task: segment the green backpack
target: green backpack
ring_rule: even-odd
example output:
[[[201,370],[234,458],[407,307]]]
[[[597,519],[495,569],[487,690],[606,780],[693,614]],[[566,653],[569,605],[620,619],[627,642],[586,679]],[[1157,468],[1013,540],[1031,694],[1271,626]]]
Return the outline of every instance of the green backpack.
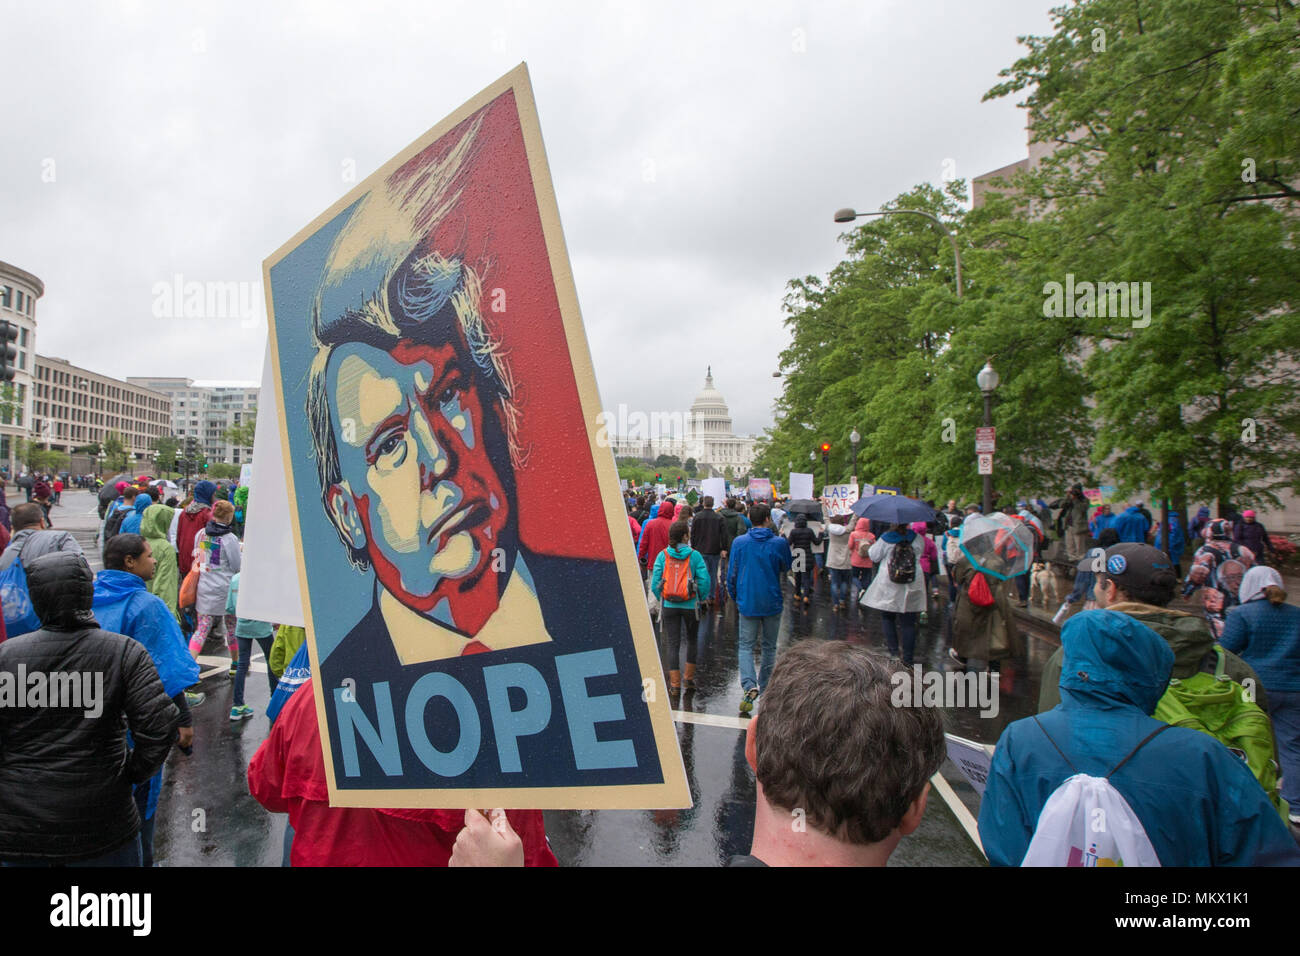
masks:
[[[1154,717],[1171,725],[1198,730],[1215,738],[1246,763],[1267,794],[1284,821],[1288,818],[1289,806],[1280,796],[1280,770],[1275,758],[1274,738],[1270,719],[1243,686],[1225,675],[1225,656],[1222,648],[1215,644],[1217,662],[1214,675],[1202,671],[1186,679],[1172,679],[1166,692],[1157,704]]]

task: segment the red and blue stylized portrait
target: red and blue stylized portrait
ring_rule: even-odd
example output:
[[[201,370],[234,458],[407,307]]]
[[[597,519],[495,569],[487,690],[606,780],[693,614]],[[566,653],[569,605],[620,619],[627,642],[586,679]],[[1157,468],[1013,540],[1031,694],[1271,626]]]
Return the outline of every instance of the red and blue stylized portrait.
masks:
[[[526,74],[521,67],[423,138],[300,234],[268,262],[273,344],[302,578],[306,585],[318,710],[327,729],[332,801],[345,805],[663,806],[688,804],[667,709],[645,690],[660,678],[633,558],[626,550],[626,525],[609,454],[593,440],[598,401]]]

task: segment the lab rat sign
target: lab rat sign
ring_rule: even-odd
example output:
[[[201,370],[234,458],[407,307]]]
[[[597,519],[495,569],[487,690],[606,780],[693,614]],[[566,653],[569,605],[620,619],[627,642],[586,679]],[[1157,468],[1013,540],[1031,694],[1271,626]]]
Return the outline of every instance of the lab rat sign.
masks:
[[[355,807],[680,808],[691,804],[663,681],[613,459],[596,441],[599,398],[526,67],[521,65],[452,113],[303,229],[264,263],[275,395],[330,804]]]

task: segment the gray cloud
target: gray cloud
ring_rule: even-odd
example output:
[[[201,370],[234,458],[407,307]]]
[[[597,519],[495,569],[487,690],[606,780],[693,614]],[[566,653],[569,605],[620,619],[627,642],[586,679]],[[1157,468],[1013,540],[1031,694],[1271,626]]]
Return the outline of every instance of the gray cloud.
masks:
[[[187,279],[258,283],[262,260],[351,187],[342,174],[349,161],[361,180],[465,99],[522,60],[528,61],[604,404],[667,410],[687,407],[711,363],[740,432],[761,431],[781,383],[770,375],[787,338],[779,305],[789,278],[829,270],[841,255],[831,211],[848,203],[869,209],[922,181],[937,181],[947,157],[964,178],[1001,166],[1025,153],[1024,117],[1011,102],[979,103],[982,95],[1019,53],[1016,35],[1048,31],[1048,1],[708,4],[183,3],[133,1],[114,4],[7,4],[0,85],[5,91],[4,149],[0,151],[0,257],[38,275],[48,288],[38,307],[38,350],[111,375],[185,375],[198,379],[253,380],[260,374],[266,327],[245,328],[238,319],[157,319],[151,312],[155,284]]]

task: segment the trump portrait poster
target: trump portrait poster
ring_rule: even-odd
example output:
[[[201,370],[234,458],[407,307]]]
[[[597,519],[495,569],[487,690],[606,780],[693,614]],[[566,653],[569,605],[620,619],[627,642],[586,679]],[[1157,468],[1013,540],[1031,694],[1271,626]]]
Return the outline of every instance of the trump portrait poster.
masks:
[[[446,118],[301,231],[265,262],[272,362],[318,718],[332,805],[365,807],[676,808],[691,804],[611,453],[597,444],[599,400],[527,71],[520,66]]]

